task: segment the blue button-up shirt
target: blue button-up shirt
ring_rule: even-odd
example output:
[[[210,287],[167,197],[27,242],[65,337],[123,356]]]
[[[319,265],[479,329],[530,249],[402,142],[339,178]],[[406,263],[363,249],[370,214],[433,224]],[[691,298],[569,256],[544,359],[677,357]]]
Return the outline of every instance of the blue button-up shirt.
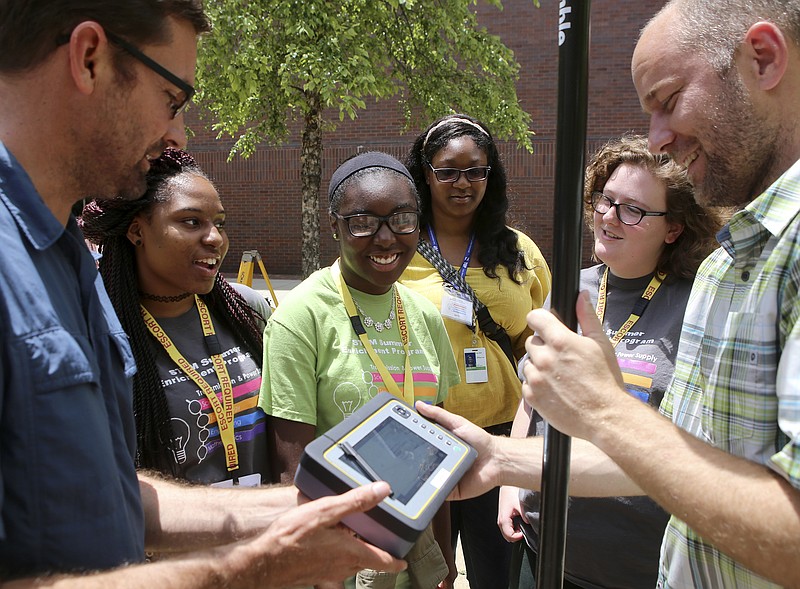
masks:
[[[131,378],[135,370],[132,352],[73,217],[65,229],[52,214],[19,164],[0,142],[0,442],[0,579],[39,573],[104,569],[143,559],[144,537],[143,514],[134,464],[135,430],[132,408]]]

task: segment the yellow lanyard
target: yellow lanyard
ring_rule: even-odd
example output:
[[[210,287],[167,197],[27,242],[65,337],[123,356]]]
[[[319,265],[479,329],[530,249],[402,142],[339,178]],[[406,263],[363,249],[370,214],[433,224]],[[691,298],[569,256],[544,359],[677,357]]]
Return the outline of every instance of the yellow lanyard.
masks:
[[[610,341],[615,348],[643,314],[649,303],[663,282],[666,277],[666,273],[658,272],[651,280],[641,296],[640,300],[634,305],[633,311],[629,317],[616,333]],[[598,318],[602,323],[604,316],[606,304],[607,292],[608,267],[606,267],[598,291],[598,299],[596,309],[596,313]]]
[[[238,468],[238,452],[234,431],[234,405],[232,385],[228,370],[219,348],[210,314],[206,305],[196,294],[195,300],[206,342],[211,343],[210,349],[212,362],[220,384],[222,399],[222,403],[212,387],[182,355],[155,319],[144,306],[140,306],[142,316],[149,331],[155,337],[178,367],[197,384],[208,400],[216,417],[222,441],[225,451],[227,470],[232,471]]]
[[[370,358],[378,370],[385,385],[389,392],[399,398],[403,398],[407,403],[413,406],[414,400],[413,374],[410,360],[408,327],[403,305],[399,293],[394,288],[394,301],[399,330],[405,355],[404,388],[402,392],[369,341],[349,290],[339,268],[338,259],[331,267],[331,273],[341,296],[352,325]]]

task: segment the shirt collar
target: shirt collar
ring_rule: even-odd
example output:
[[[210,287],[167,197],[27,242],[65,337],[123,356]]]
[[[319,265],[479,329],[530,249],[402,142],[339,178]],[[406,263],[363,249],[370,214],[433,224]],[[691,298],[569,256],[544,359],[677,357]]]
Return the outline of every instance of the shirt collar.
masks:
[[[43,250],[51,246],[64,233],[65,227],[59,222],[46,205],[34,186],[28,175],[10,151],[0,141],[0,198],[13,217],[21,232],[36,250]]]
[[[800,210],[800,160],[798,160],[762,194],[745,207],[753,216],[758,223],[762,224],[774,237],[782,234],[788,225],[794,222],[795,217]]]
[[[729,222],[717,235],[720,243],[732,257],[745,253],[771,237],[781,235],[790,224],[794,222],[800,211],[800,159],[766,190],[743,209],[732,216]]]

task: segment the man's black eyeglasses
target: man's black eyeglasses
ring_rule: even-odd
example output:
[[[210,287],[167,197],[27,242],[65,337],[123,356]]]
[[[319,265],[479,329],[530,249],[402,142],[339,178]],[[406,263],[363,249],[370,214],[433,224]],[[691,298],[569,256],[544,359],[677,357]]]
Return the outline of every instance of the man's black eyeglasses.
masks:
[[[171,105],[172,118],[177,117],[185,108],[195,93],[195,88],[143,53],[132,44],[113,33],[106,30],[106,36],[113,43],[121,48],[143,64],[181,90],[183,94],[183,98],[174,98]]]
[[[386,223],[390,230],[395,234],[401,235],[410,234],[418,229],[420,212],[416,211],[400,211],[387,216],[381,216],[369,214],[361,214],[347,215],[343,216],[337,213],[332,213],[336,218],[345,221],[349,232],[354,237],[367,237],[375,235],[383,224]]]
[[[196,92],[194,87],[189,84],[143,53],[133,45],[110,31],[106,30],[105,33],[110,42],[118,46],[128,53],[147,67],[180,89],[183,93],[183,98],[173,98],[170,108],[172,113],[172,118],[174,118],[184,110]],[[57,38],[57,45],[63,45],[69,42],[70,37],[68,33]]]
[[[184,110],[196,92],[193,87],[177,76],[143,53],[133,45],[107,30],[105,32],[110,42],[118,46],[128,53],[133,57],[174,85],[183,92],[183,98],[173,98],[170,107],[173,119]],[[69,43],[70,34],[65,34],[58,37],[56,41],[58,46]]]
[[[426,161],[426,162],[433,172],[437,180],[442,183],[456,183],[463,173],[469,182],[476,182],[486,180],[491,169],[491,166],[478,166],[465,169],[449,168],[434,168],[432,164]]]
[[[615,208],[617,217],[621,223],[630,226],[634,226],[640,223],[643,218],[647,216],[664,216],[668,214],[667,212],[660,212],[646,211],[636,206],[628,204],[620,203],[614,201],[603,193],[599,191],[593,191],[592,196],[591,203],[594,210],[600,214],[606,214],[612,207]]]

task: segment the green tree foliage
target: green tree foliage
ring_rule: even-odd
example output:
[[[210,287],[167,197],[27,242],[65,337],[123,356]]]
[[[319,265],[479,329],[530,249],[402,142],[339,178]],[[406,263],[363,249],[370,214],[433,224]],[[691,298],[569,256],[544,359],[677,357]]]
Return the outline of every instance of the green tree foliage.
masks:
[[[302,181],[303,275],[307,276],[319,266],[319,226],[318,203],[321,174],[323,113],[338,112],[338,119],[355,118],[367,99],[395,99],[405,118],[405,128],[426,126],[430,120],[450,112],[467,112],[485,121],[501,139],[515,139],[518,144],[532,151],[530,117],[519,105],[515,88],[519,67],[510,50],[478,24],[475,12],[476,0],[215,0],[205,4],[215,26],[212,34],[203,40],[198,75],[200,94],[198,100],[215,114],[214,130],[236,139],[230,155],[250,156],[262,141],[278,144],[287,137],[290,122],[302,119],[301,177]],[[502,0],[483,0],[502,11]],[[327,130],[335,128],[336,120],[325,122]]]

